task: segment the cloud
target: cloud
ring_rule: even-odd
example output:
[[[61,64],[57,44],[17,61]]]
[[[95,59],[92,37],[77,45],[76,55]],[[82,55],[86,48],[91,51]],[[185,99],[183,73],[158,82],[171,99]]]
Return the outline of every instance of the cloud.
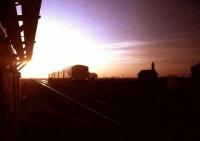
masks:
[[[171,50],[176,50],[179,48],[180,51],[185,50],[187,50],[187,46],[191,48],[188,50],[194,50],[194,48],[197,49],[197,47],[200,43],[199,39],[200,35],[200,31],[195,32],[197,33],[184,32],[175,34],[172,34],[162,38],[163,39],[157,39],[141,41],[128,41],[112,43],[100,45],[98,47],[101,49],[119,53],[119,52],[124,53],[129,53],[134,52],[132,53],[142,52],[140,51],[144,52],[145,50],[149,52],[149,51],[151,52],[157,50],[161,52],[164,50],[167,52],[168,52]]]
[[[151,42],[145,41],[123,41],[125,42],[120,42],[105,44],[97,46],[102,49],[119,49],[124,48],[122,49],[136,46],[141,46],[149,44]]]
[[[190,33],[184,33],[174,34],[165,38],[145,41],[129,41],[113,43],[101,45],[98,47],[104,50],[105,50],[111,54],[115,54],[116,57],[112,59],[112,64],[115,65],[119,66],[123,66],[124,70],[126,66],[127,67],[127,71],[131,66],[133,72],[134,70],[134,65],[138,70],[140,64],[141,68],[143,69],[144,64],[148,64],[152,62],[153,61],[155,61],[159,67],[158,67],[161,74],[174,73],[189,73],[189,68],[194,64],[200,60],[200,47],[199,49],[200,42],[197,35],[200,33],[198,32],[194,35]]]

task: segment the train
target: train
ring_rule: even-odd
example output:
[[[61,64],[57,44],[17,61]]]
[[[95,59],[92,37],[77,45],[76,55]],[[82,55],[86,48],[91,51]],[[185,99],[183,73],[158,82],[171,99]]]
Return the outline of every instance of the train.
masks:
[[[89,70],[88,66],[80,65],[73,65],[75,66],[71,66],[64,69],[60,71],[54,72],[49,74],[48,77],[50,79],[63,79],[78,80],[83,80],[96,79],[98,77],[96,73],[90,73]]]

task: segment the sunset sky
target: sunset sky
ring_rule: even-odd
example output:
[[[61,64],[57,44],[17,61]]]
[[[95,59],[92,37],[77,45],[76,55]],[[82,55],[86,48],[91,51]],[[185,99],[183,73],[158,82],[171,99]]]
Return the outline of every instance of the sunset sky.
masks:
[[[131,77],[136,77],[138,72],[142,69],[146,69],[150,68],[151,62],[155,61],[157,72],[162,76],[172,74],[181,75],[186,74],[190,74],[190,67],[200,61],[200,11],[196,6],[189,3],[184,3],[183,0],[97,0],[43,0],[41,10],[41,18],[39,21],[34,52],[32,60],[22,71],[22,77],[47,77],[48,73],[54,71],[76,64],[88,65],[91,72],[97,72],[102,77],[118,76]]]

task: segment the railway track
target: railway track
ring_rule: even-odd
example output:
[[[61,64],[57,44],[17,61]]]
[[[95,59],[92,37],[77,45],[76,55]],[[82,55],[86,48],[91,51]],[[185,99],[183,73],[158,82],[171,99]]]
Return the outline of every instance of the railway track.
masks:
[[[133,131],[133,126],[134,126],[132,122],[135,118],[133,111],[129,108],[127,106],[123,107],[118,106],[115,104],[110,103],[92,96],[87,96],[83,98],[85,99],[81,101],[80,102],[78,98],[77,101],[75,98],[68,96],[72,94],[63,93],[48,86],[47,83],[43,83],[47,81],[38,81],[38,83],[40,83],[46,87],[47,87],[58,92],[67,99],[68,99],[86,109],[94,113],[95,113],[101,117],[104,118],[117,125],[120,126],[126,130],[134,132]]]
[[[90,106],[80,102],[78,100],[74,99],[66,94],[63,93],[59,91],[54,89],[54,88],[48,86],[46,82],[47,81],[42,81],[34,80],[38,83],[42,85],[48,89],[53,91],[54,93],[54,94],[58,95],[62,97],[64,101],[68,103],[69,102],[73,103],[79,106],[83,109],[88,111],[94,114],[95,114],[101,118],[106,120],[119,127],[129,132],[132,132],[132,129],[129,127],[114,119],[101,112],[98,111],[94,108]],[[89,98],[90,101],[93,101],[97,103],[98,104],[104,105],[104,107],[113,109],[121,111],[123,110],[121,109],[120,108],[107,103],[100,100],[95,99],[93,98]]]
[[[152,89],[144,90],[135,82],[135,85],[127,83],[118,84],[114,82],[112,84],[107,81],[84,81],[72,81],[56,80],[48,84],[56,89],[48,87],[46,81],[31,81],[37,86],[36,90],[39,97],[46,95],[41,102],[45,101],[48,103],[41,103],[37,105],[43,105],[47,107],[44,111],[46,112],[45,116],[41,118],[41,114],[35,114],[27,119],[32,119],[33,116],[40,117],[38,124],[41,125],[47,125],[50,123],[42,121],[49,121],[49,117],[53,116],[53,120],[59,121],[59,124],[56,123],[57,126],[64,123],[63,129],[68,131],[71,137],[67,140],[85,140],[115,140],[117,141],[122,140],[151,141],[168,140],[168,136],[172,138],[180,137],[181,134],[185,131],[182,127],[182,121],[181,117],[182,111],[179,101],[175,101],[174,97],[169,96],[164,87],[156,87]],[[174,110],[174,105],[181,109]],[[78,138],[74,138],[76,135],[82,136]],[[39,86],[42,91],[37,91]],[[29,112],[33,114],[37,112]],[[46,117],[47,114],[52,115]],[[175,131],[176,129],[180,130]]]
[[[88,107],[99,113],[114,122],[117,123],[123,127],[127,128],[127,129],[132,131],[137,125],[135,123],[137,119],[135,115],[138,113],[133,110],[132,110],[131,106],[127,105],[124,101],[128,102],[127,101],[122,99],[119,99],[119,97],[122,98],[126,98],[124,97],[128,95],[122,95],[127,92],[126,91],[119,89],[118,90],[114,89],[108,88],[109,94],[108,93],[104,94],[102,93],[97,95],[96,96],[92,89],[90,92],[91,84],[90,86],[91,82],[85,86],[85,87],[78,91],[81,91],[86,88],[87,89],[88,89],[87,86],[89,86],[89,91],[82,92],[77,95],[79,96],[73,96],[77,94],[71,93],[66,93],[67,91],[66,89],[62,90],[63,89],[59,90],[59,92],[62,91],[62,94],[69,97],[69,98],[76,99],[77,102],[82,103]],[[112,103],[111,98],[116,98],[117,96],[119,101],[115,101],[115,104]],[[75,86],[81,85],[77,83]],[[121,101],[121,105],[116,105],[120,103]],[[60,86],[63,88],[64,88],[64,86]],[[91,94],[88,95],[87,92]],[[116,92],[120,92],[120,94],[119,94]],[[126,105],[122,105],[122,103],[124,104]],[[98,91],[98,88],[94,88],[97,89]],[[74,87],[74,85],[71,86]],[[108,97],[103,97],[106,96]]]
[[[22,113],[24,126],[23,125],[22,131],[26,130],[28,136],[22,139],[26,140],[31,138],[39,140],[101,140],[126,140],[132,138],[134,133],[131,128],[128,127],[120,122],[89,106],[84,103],[82,103],[77,100],[46,85],[46,81],[33,80],[29,80],[30,82],[21,89],[25,91],[23,95],[27,95],[27,99],[25,100],[25,104],[22,104],[22,109],[24,109]],[[36,130],[37,131],[35,136],[29,135],[31,131],[32,133]],[[39,134],[41,129],[44,133],[43,135]],[[29,87],[33,89],[33,91],[29,91]],[[68,133],[68,135],[65,134]]]
[[[144,122],[140,120],[146,120],[146,117],[144,117],[145,115],[139,110],[135,110],[134,107],[132,107],[128,105],[120,106],[116,105],[116,101],[114,105],[111,101],[104,99],[102,96],[101,98],[97,96],[91,95],[88,96],[87,94],[83,93],[77,97],[70,97],[74,95],[70,93],[66,93],[66,90],[63,91],[65,92],[61,92],[57,90],[55,91],[57,91],[68,98],[71,99],[75,100],[78,105],[83,104],[82,108],[83,107],[87,107],[85,108],[92,111],[90,112],[98,113],[99,116],[117,125],[123,129],[127,130],[129,132],[136,134],[143,134],[144,130],[140,127],[143,127],[144,126]],[[122,90],[109,89],[110,94],[112,94],[113,98],[117,95],[114,95],[116,91],[120,91],[120,97],[124,97],[122,93],[121,94]],[[37,81],[40,83],[45,86],[50,88],[49,86],[43,83],[43,81]],[[79,99],[79,96],[83,96],[84,98],[83,97],[80,101]],[[139,115],[142,114],[142,117],[137,115]],[[54,89],[55,90],[56,89],[52,88],[50,89]],[[124,93],[126,92],[124,91],[123,91]]]

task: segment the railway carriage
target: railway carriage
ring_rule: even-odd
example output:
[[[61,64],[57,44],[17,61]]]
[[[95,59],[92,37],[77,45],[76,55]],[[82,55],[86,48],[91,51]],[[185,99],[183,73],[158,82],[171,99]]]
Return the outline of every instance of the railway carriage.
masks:
[[[87,66],[81,65],[73,65],[75,66],[68,67],[60,71],[51,73],[48,77],[50,78],[48,79],[52,79],[56,78],[61,79],[65,78],[63,79],[79,80],[87,80],[89,77],[89,70]]]

